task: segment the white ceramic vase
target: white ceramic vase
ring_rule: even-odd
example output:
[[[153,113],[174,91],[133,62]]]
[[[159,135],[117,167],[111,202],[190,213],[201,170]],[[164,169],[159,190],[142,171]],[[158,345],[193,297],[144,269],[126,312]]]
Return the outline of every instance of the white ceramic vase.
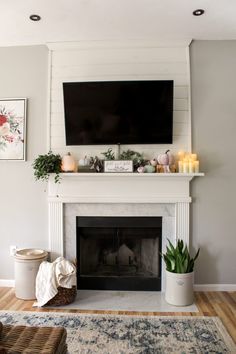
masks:
[[[193,288],[194,277],[194,273],[195,272],[179,274],[181,273],[174,273],[167,271],[166,272],[166,287],[165,298],[167,302],[168,303],[177,306],[185,306],[193,304],[194,299]]]

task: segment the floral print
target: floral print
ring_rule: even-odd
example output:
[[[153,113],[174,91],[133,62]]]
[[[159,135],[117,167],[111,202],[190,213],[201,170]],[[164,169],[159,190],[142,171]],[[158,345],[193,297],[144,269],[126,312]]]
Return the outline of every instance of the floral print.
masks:
[[[8,144],[22,142],[22,132],[21,130],[22,118],[16,116],[14,112],[14,111],[7,110],[5,106],[0,106],[0,147],[1,151],[6,149]]]

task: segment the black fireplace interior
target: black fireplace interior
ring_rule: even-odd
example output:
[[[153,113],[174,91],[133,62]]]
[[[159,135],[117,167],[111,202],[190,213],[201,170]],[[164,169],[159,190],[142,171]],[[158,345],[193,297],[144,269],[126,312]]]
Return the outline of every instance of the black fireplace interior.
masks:
[[[113,290],[161,290],[161,260],[160,253],[161,249],[162,217],[77,217],[77,288],[82,289]]]

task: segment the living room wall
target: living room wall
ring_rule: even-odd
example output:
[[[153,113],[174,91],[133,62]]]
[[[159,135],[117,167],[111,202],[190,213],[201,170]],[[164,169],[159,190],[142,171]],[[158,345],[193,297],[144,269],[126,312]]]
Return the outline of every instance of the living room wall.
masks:
[[[46,137],[47,133],[47,92],[48,50],[46,46],[34,46],[30,47],[14,47],[0,48],[0,78],[1,83],[0,88],[0,98],[15,98],[24,97],[28,98],[27,131],[27,158],[26,162],[0,161],[0,237],[1,241],[0,254],[1,263],[0,272],[0,279],[14,279],[14,263],[13,259],[9,254],[10,245],[15,245],[22,248],[28,248],[33,247],[47,249],[48,245],[47,228],[47,200],[44,191],[45,185],[40,183],[36,183],[33,176],[32,163],[35,157],[39,154],[47,151]]]
[[[201,246],[201,254],[197,262],[195,282],[199,284],[236,284],[236,246],[235,235],[236,219],[235,207],[236,189],[235,184],[236,166],[235,162],[236,142],[235,136],[236,130],[236,69],[235,65],[236,51],[236,41],[194,41],[191,45],[190,51],[191,65],[192,115],[192,134],[193,150],[199,153],[201,164],[201,170],[206,173],[205,177],[195,179],[192,183],[192,193],[194,200],[191,211],[192,238],[194,247]]]
[[[201,246],[201,251],[196,270],[196,284],[229,284],[236,283],[236,276],[235,213],[234,202],[236,194],[235,179],[236,166],[234,162],[236,122],[236,102],[235,98],[236,86],[236,72],[235,68],[236,46],[236,41],[194,41],[190,47],[192,94],[192,128],[193,150],[199,154],[201,163],[201,170],[206,172],[206,176],[193,180],[192,187],[193,203],[191,209],[191,239],[194,247]],[[9,255],[9,245],[16,245],[20,247],[39,247],[47,249],[48,245],[47,195],[44,193],[45,185],[34,181],[32,166],[33,159],[39,154],[47,152],[47,128],[46,109],[47,105],[48,53],[46,46],[34,46],[28,47],[0,48],[0,75],[1,79],[0,92],[0,98],[13,97],[28,97],[27,144],[27,162],[0,161],[0,235],[1,241],[0,254],[1,260],[0,279],[14,279],[13,260]]]

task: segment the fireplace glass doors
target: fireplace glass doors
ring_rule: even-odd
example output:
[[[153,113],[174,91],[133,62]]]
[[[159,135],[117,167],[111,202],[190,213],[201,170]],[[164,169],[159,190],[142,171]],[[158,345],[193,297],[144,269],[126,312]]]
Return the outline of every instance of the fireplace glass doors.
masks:
[[[77,283],[79,289],[116,290],[161,290],[161,261],[160,257],[161,247],[162,221],[162,217],[77,217]]]

